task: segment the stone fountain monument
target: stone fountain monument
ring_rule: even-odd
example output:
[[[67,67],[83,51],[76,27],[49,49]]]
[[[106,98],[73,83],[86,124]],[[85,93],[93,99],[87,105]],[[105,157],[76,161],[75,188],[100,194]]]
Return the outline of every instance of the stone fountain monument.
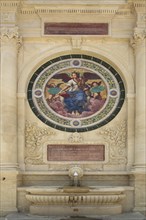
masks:
[[[26,190],[26,198],[30,203],[30,213],[38,215],[60,215],[65,216],[67,215],[72,216],[93,215],[91,216],[102,215],[104,212],[104,215],[120,214],[122,211],[122,202],[126,195],[125,193],[126,189],[125,187],[120,187],[114,186],[116,187],[107,186],[109,187],[99,186],[94,187],[92,186],[86,186],[81,184],[81,179],[83,176],[83,170],[78,166],[70,168],[69,173],[68,173],[71,179],[71,185],[61,187],[53,186],[38,186],[28,187]]]

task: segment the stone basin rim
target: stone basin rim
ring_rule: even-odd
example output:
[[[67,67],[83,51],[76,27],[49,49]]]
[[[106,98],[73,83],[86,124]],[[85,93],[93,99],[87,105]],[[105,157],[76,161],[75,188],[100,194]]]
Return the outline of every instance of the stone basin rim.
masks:
[[[63,186],[59,187],[61,186],[28,186],[25,191],[32,194],[37,193],[55,193],[71,193],[70,191],[72,191],[72,193],[102,193],[119,193],[123,192],[127,189],[127,185],[126,187],[112,186],[113,187],[109,186],[79,186],[79,187]],[[68,187],[68,191],[63,190],[66,188]],[[75,188],[75,192],[74,190]],[[85,188],[85,192],[84,191]],[[88,190],[89,188],[89,192]],[[81,192],[80,191],[81,189]]]

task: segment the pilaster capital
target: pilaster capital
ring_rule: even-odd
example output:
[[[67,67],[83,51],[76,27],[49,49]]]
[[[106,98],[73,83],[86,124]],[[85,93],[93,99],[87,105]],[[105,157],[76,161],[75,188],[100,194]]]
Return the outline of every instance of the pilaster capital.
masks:
[[[6,45],[6,44],[10,45],[11,43],[11,45],[15,44],[19,47],[18,48],[20,47],[22,42],[22,38],[19,34],[18,29],[18,27],[14,26],[16,27],[1,27],[0,32],[0,37],[1,45]]]
[[[18,38],[19,37],[18,28],[19,27],[2,27],[0,31],[0,39],[6,38],[5,37],[9,39]]]
[[[142,44],[146,38],[146,29],[141,28],[137,27],[134,29],[134,34],[130,41],[131,46],[135,49],[136,46],[141,46]]]

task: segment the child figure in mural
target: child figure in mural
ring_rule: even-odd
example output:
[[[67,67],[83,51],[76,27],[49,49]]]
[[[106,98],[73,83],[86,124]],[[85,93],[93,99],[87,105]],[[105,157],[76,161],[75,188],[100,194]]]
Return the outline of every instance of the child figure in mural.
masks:
[[[73,72],[71,75],[71,79],[67,82],[67,86],[57,94],[60,95],[64,97],[64,102],[66,110],[67,108],[68,113],[70,113],[78,115],[82,113],[82,112],[87,110],[86,108],[87,98],[86,94],[84,90],[84,81],[80,76],[78,72]],[[66,93],[63,93],[64,92]]]
[[[99,82],[94,82],[96,81],[92,82],[91,89],[90,88],[91,93],[91,97],[93,97],[95,99],[101,100],[102,99],[101,92],[106,89],[105,88],[102,84],[101,86],[101,81]]]

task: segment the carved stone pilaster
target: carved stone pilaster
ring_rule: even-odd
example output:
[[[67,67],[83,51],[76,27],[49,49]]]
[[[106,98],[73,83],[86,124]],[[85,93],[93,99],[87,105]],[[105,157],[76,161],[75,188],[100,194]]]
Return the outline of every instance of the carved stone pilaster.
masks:
[[[146,92],[145,87],[146,89],[146,83],[145,79],[146,75],[146,65],[145,67],[146,55],[145,51],[146,45],[146,28],[144,28],[139,26],[135,28],[133,38],[133,45],[135,56],[135,88],[136,92],[135,101],[135,166],[134,164],[135,169],[141,169],[141,170],[145,169],[146,162],[145,159],[145,153],[146,137],[145,139],[146,127],[145,121],[144,119],[146,115],[145,107],[145,103],[146,102],[142,101],[146,99]],[[142,93],[143,95],[142,99],[140,98]]]

